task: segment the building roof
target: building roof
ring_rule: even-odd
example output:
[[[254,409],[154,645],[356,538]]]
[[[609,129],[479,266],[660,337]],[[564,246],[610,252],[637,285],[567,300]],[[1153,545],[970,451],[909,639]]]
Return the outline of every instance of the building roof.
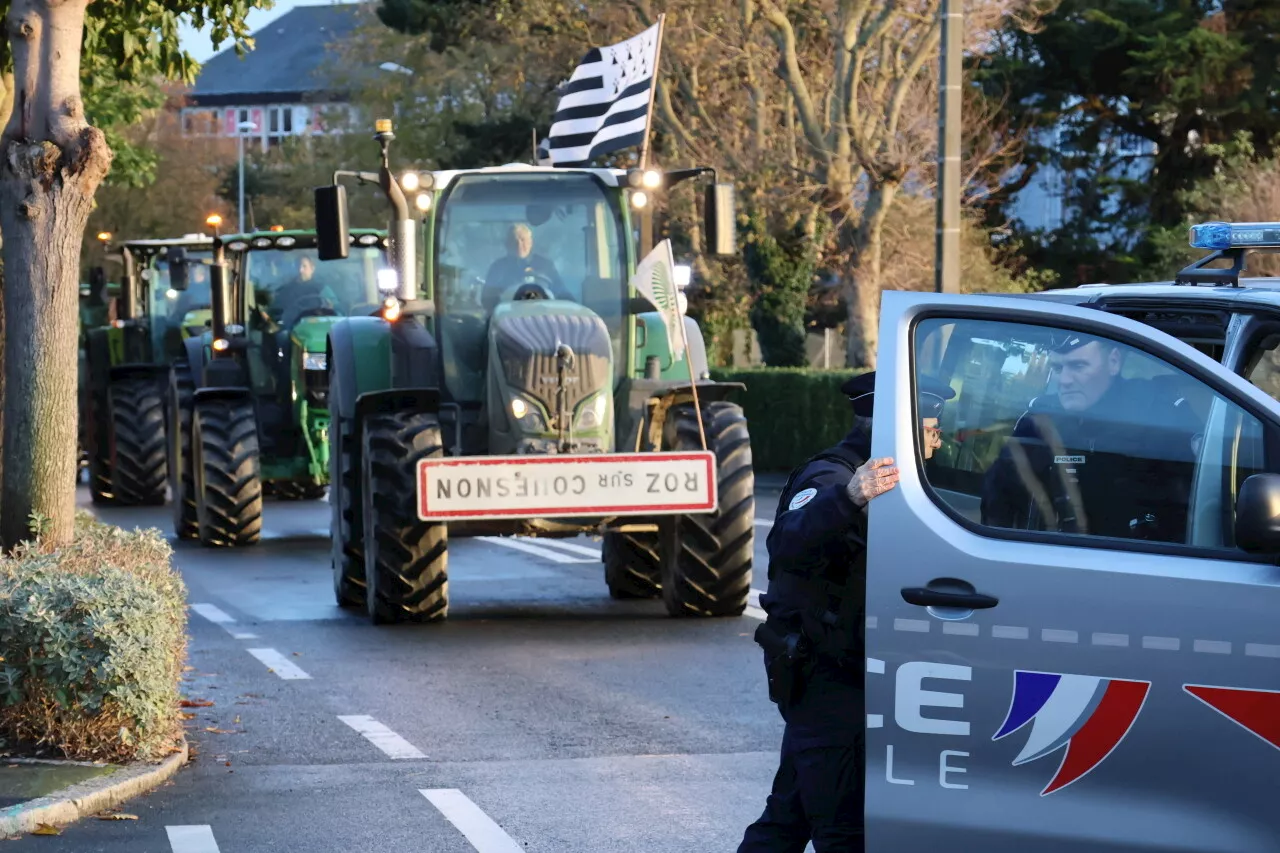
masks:
[[[357,26],[360,3],[297,6],[252,35],[256,46],[243,57],[237,56],[234,46],[224,49],[203,65],[190,97],[197,104],[207,106],[251,104],[255,102],[327,99],[350,78],[328,73],[339,66],[329,47],[352,35]],[[349,75],[350,69],[344,69],[342,75]]]

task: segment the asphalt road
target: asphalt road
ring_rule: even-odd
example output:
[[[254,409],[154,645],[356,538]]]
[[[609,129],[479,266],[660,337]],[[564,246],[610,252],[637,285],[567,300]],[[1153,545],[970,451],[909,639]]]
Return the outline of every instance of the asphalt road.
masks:
[[[231,552],[175,543],[175,560],[188,586],[191,606],[187,697],[213,704],[193,709],[188,731],[197,757],[172,781],[123,807],[138,821],[84,820],[55,837],[25,837],[4,849],[85,853],[239,853],[243,851],[356,851],[660,853],[734,851],[744,828],[760,813],[775,765],[783,725],[765,693],[753,616],[715,620],[670,620],[659,602],[613,602],[605,589],[598,540],[453,539],[450,544],[451,618],[443,625],[377,627],[334,604],[328,567],[328,503],[267,503],[262,544]],[[108,522],[172,531],[167,508],[99,511]],[[757,526],[755,588],[764,586],[767,521]],[[778,492],[758,492],[757,518],[771,518]]]

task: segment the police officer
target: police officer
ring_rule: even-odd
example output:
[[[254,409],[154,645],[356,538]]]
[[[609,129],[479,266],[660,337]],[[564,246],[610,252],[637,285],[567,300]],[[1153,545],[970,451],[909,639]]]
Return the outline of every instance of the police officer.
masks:
[[[869,420],[863,420],[841,441],[795,470],[784,488],[767,545],[770,557],[768,590],[760,602],[768,617],[755,634],[764,651],[771,699],[777,703],[785,722],[780,764],[762,816],[747,829],[737,853],[802,853],[811,841],[817,853],[863,851],[864,699],[863,695],[866,508],[869,501],[895,487],[900,476],[892,458],[871,459]],[[937,428],[943,402],[955,393],[942,383],[922,378],[918,392],[918,408],[922,421],[922,458],[928,459],[940,444]],[[864,373],[841,385],[859,417],[869,419],[873,411],[874,373]]]
[[[1193,439],[1199,428],[1189,400],[1178,393],[1176,374],[1150,379],[1126,379],[1121,375],[1126,348],[1110,340],[1075,332],[1062,332],[1049,342],[1049,367],[1057,382],[1056,393],[1033,398],[983,480],[982,523],[997,527],[1183,542],[1193,460]]]

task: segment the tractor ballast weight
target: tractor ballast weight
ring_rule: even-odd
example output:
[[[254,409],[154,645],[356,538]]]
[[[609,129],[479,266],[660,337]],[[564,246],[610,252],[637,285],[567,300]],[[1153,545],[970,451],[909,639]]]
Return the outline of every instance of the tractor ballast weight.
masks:
[[[333,184],[314,191],[319,257],[342,259],[349,245],[344,178],[380,187],[392,207],[390,252],[396,272],[385,283],[383,308],[377,316],[341,318],[329,331],[328,370],[331,399],[332,564],[338,604],[365,609],[373,622],[442,621],[448,611],[448,536],[479,533],[559,536],[602,533],[606,583],[614,597],[661,597],[672,616],[740,615],[750,590],[754,529],[754,482],[746,420],[729,397],[743,386],[710,381],[700,329],[681,313],[681,341],[669,343],[667,318],[638,294],[630,280],[648,241],[632,239],[632,211],[642,212],[641,233],[652,233],[647,193],[710,173],[704,208],[708,254],[734,255],[734,189],[703,168],[654,173],[603,169],[554,169],[516,165],[485,169],[411,173],[397,181],[389,164],[390,122],[380,122],[376,136],[382,156],[379,172],[335,172]]]
[[[82,307],[81,435],[88,467],[91,498],[97,504],[162,505],[166,496],[166,436],[168,428],[164,404],[169,361],[181,352],[181,339],[191,333],[191,323],[200,322],[201,306],[188,306],[174,285],[172,259],[211,251],[212,239],[193,233],[178,239],[123,241],[113,259],[121,265],[119,284],[115,289],[114,317],[110,316],[106,270],[94,267]]]
[[[174,362],[169,378],[168,397],[172,420],[181,424],[169,444],[171,484],[175,494],[175,532],[209,546],[249,546],[260,540],[264,497],[297,500],[322,498],[328,485],[330,401],[326,370],[328,330],[338,318],[350,313],[365,314],[379,307],[375,282],[385,248],[385,234],[362,229],[349,237],[358,251],[345,266],[319,269],[315,231],[273,231],[223,236],[216,241],[209,329],[201,338],[187,341],[185,357]]]

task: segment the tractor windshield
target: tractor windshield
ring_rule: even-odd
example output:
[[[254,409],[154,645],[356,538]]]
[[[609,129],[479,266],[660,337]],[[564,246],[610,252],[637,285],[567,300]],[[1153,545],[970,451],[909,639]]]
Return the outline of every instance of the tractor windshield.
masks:
[[[156,352],[166,351],[175,356],[181,354],[181,338],[202,333],[208,311],[211,304],[211,251],[187,248],[186,252],[187,262],[187,289],[183,291],[172,290],[169,264],[162,254],[156,255],[146,269],[149,274],[145,283],[148,303],[148,315],[152,318],[151,331]]]
[[[372,313],[378,306],[377,271],[387,265],[383,250],[375,246],[353,246],[347,259],[319,262],[316,248],[280,248],[248,250],[243,262],[243,273],[251,306],[285,328],[291,328],[302,316],[322,314],[352,315]]]
[[[539,290],[552,298],[572,301],[592,310],[606,323],[613,343],[615,373],[620,379],[626,368],[622,339],[627,279],[627,260],[620,209],[603,185],[590,174],[501,172],[458,176],[445,195],[437,218],[435,283],[447,386],[454,399],[480,401],[484,394],[488,319],[497,303],[512,300],[518,290]]]

